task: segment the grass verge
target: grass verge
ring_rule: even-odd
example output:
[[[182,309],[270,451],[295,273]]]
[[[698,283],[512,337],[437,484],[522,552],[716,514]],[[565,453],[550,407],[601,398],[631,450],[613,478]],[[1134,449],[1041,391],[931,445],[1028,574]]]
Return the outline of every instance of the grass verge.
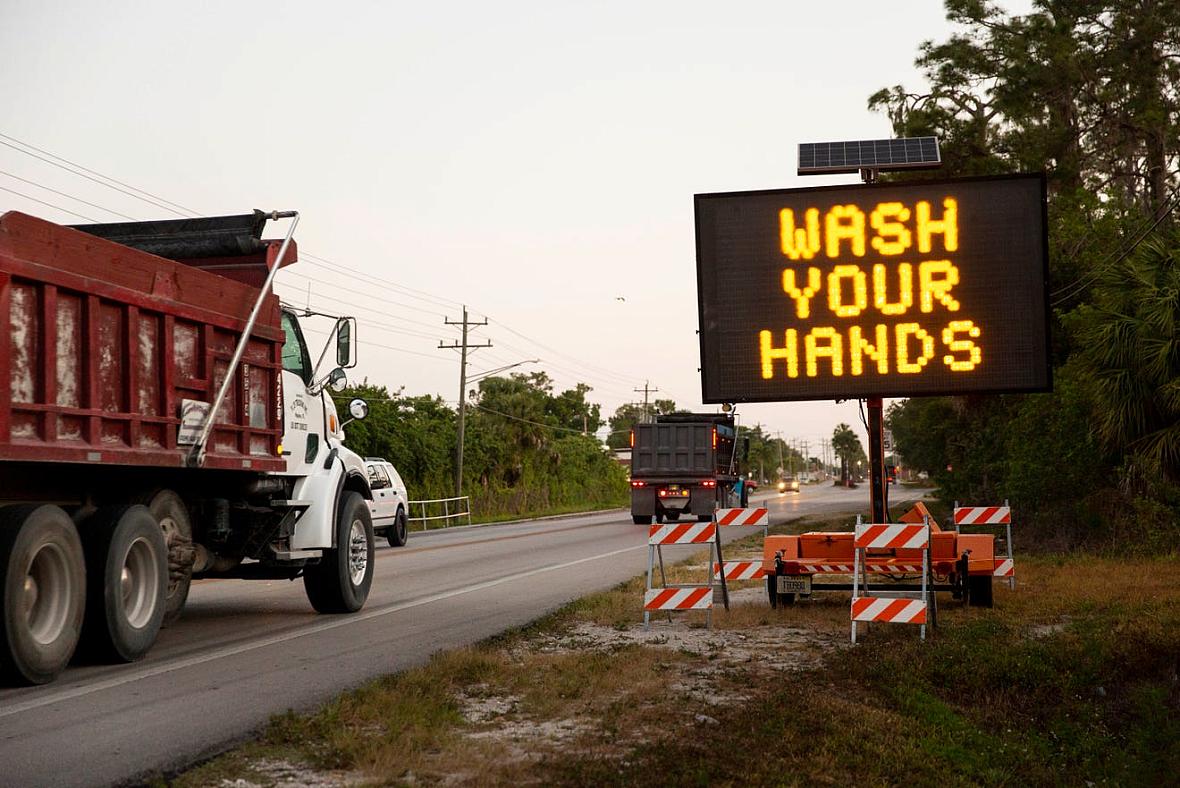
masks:
[[[771,610],[759,585],[736,586],[731,611],[714,610],[713,630],[704,629],[699,618],[657,619],[649,632],[639,627],[643,579],[579,600],[541,621],[470,648],[439,654],[423,667],[373,682],[310,714],[277,716],[259,740],[175,779],[182,786],[309,783],[408,784],[434,783],[616,785],[863,783],[1028,784],[1167,784],[1180,772],[1180,561],[1021,556],[1019,589],[997,588],[993,610],[943,605],[939,629],[923,644],[910,627],[873,626],[855,649],[847,646],[847,596],[833,594],[785,609]],[[704,552],[668,569],[673,580],[700,579],[707,559]],[[752,550],[761,537],[727,551],[727,560]]]

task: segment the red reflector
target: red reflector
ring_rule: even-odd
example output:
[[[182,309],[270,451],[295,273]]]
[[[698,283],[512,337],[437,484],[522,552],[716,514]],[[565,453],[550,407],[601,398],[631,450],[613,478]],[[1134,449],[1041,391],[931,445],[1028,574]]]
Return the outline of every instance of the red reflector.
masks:
[[[702,482],[702,486],[707,488],[711,488],[716,487],[716,480],[706,480]]]
[[[631,481],[631,486],[639,488],[643,487],[647,484],[643,481]]]

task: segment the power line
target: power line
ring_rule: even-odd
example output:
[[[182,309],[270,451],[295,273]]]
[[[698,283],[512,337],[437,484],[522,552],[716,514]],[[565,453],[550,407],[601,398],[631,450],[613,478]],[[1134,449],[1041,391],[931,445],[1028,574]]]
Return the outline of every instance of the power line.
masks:
[[[87,201],[70,194],[56,190],[45,185],[22,177],[6,171],[0,170],[0,175],[3,175],[63,197],[74,200],[88,206],[99,209],[135,222],[135,218],[106,207]]]
[[[441,296],[437,296],[428,292],[393,282],[370,273],[352,268],[344,264],[305,252],[304,256],[320,267],[334,266],[348,273],[360,275],[380,284],[387,286],[423,301],[445,307],[462,306],[460,302]]]
[[[358,340],[369,346],[397,352],[402,353],[410,354],[437,361],[445,361],[435,355],[406,349],[374,342],[367,340]],[[304,327],[302,330],[306,333],[316,334],[322,336],[330,336],[330,333]]]
[[[131,191],[100,180],[85,173],[71,168],[45,157],[18,147],[8,142],[0,140],[0,144],[10,148],[18,152],[39,160],[77,176],[122,193],[133,198],[184,217],[184,214],[177,210],[154,200],[142,196]],[[7,139],[12,139],[3,134]],[[115,179],[107,179],[112,181]]]
[[[1090,274],[1080,277],[1071,284],[1062,286],[1050,295],[1059,296],[1051,302],[1051,306],[1057,306],[1080,293],[1087,286],[1095,281],[1123,260],[1170,215],[1180,201],[1180,187],[1172,189],[1166,210],[1161,210],[1160,215],[1136,239],[1115,258],[1111,259],[1095,268]],[[1146,220],[1141,227],[1148,225]]]
[[[198,215],[197,211],[161,197],[93,170],[6,134],[0,133],[0,137],[11,141],[65,163],[78,169],[153,198],[162,202],[167,203],[194,215]]]
[[[25,199],[63,212],[82,219],[93,222],[98,222],[93,218],[45,201],[6,187],[0,186],[0,190],[10,193]]]

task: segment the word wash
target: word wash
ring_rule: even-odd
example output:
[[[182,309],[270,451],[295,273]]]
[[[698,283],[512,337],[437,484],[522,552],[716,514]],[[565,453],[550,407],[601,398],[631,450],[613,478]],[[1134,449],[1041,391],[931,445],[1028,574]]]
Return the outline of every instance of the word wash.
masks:
[[[780,251],[787,261],[780,280],[786,322],[804,325],[776,330],[765,328],[758,333],[761,377],[768,381],[784,374],[787,378],[875,374],[883,376],[919,374],[932,363],[956,373],[970,373],[984,362],[980,325],[960,314],[962,305],[955,292],[962,278],[955,260],[960,247],[957,199],[948,196],[934,203],[923,199],[910,205],[898,201],[880,202],[867,211],[855,204],[834,205],[824,212],[809,207],[799,214],[787,207],[778,212]]]

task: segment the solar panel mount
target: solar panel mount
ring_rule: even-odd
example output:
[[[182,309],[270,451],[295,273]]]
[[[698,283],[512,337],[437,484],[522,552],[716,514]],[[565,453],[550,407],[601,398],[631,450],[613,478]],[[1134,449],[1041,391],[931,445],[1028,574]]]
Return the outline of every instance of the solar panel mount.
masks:
[[[941,160],[938,139],[933,136],[889,139],[834,142],[800,143],[797,174],[802,175],[853,173],[868,170],[934,169],[941,166]]]

